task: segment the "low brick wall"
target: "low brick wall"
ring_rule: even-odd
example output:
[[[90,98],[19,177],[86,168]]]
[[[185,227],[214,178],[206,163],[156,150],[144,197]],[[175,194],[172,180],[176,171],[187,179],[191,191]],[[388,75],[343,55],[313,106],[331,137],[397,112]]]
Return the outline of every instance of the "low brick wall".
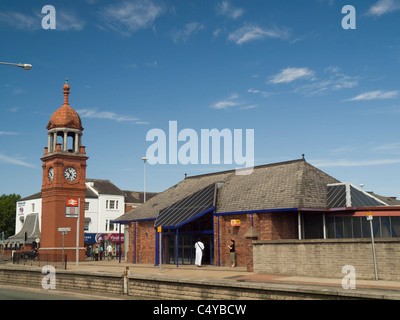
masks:
[[[342,278],[346,275],[342,273],[343,266],[348,265],[354,266],[356,273],[356,279],[375,279],[371,239],[328,239],[326,240],[290,240],[268,241],[253,241],[254,267],[254,272],[260,273],[302,276],[332,278]],[[392,238],[390,239],[375,239],[375,245],[378,275],[380,280],[385,280],[400,281],[400,238]]]
[[[103,292],[140,297],[160,300],[164,299],[189,300],[267,300],[318,299],[322,300],[347,299],[391,299],[383,293],[354,290],[344,290],[338,287],[326,288],[297,286],[283,285],[272,283],[243,282],[228,280],[204,280],[172,278],[154,275],[128,275],[128,286],[124,288],[124,279],[123,275],[94,272],[83,272],[56,270],[56,290],[60,289],[83,292],[87,294],[99,292]],[[0,266],[0,284],[42,289],[41,281],[46,275],[41,273],[41,268],[14,268]]]

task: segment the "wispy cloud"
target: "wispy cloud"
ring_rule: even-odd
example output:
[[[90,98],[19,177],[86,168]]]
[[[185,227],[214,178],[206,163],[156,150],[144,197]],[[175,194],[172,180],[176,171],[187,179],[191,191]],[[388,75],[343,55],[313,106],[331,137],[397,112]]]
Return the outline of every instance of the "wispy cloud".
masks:
[[[232,95],[225,99],[217,102],[211,105],[210,107],[217,110],[233,108],[234,107],[240,108],[242,110],[248,110],[253,109],[258,107],[258,105],[254,104],[250,104],[244,101],[241,101],[239,96],[237,93],[233,93]]]
[[[99,15],[106,28],[113,30],[125,36],[128,36],[139,30],[151,27],[158,16],[159,17],[164,11],[164,6],[155,3],[151,0],[141,0],[139,1],[131,2],[126,1],[121,3],[111,5],[107,7],[100,9]]]
[[[193,22],[186,24],[184,28],[181,30],[176,31],[172,33],[172,39],[175,44],[179,41],[181,41],[186,42],[190,36],[196,34],[200,31],[204,29],[205,27],[204,25],[197,22]]]
[[[400,142],[392,142],[394,143],[390,143],[382,144],[378,146],[371,149],[372,151],[382,153],[399,154],[400,152]]]
[[[81,109],[77,111],[81,118],[105,119],[110,120],[118,122],[131,122],[135,124],[144,124],[145,122],[139,120],[141,119],[128,115],[120,115],[110,111],[98,111],[95,109]]]
[[[400,2],[397,0],[378,0],[374,5],[370,7],[367,13],[367,15],[372,16],[377,16],[379,17],[385,14],[395,11],[400,10]]]
[[[0,12],[0,22],[4,23],[10,26],[19,30],[28,30],[33,31],[37,30],[42,29],[42,25],[41,25],[44,15],[40,13],[34,13],[30,14],[22,13],[14,11],[10,11],[6,12]],[[78,31],[82,30],[85,24],[84,20],[74,12],[70,12],[62,8],[56,8],[56,31],[70,31],[68,30]]]
[[[367,100],[386,99],[392,99],[397,98],[398,94],[399,96],[399,91],[397,90],[389,91],[377,90],[375,91],[371,91],[363,93],[360,94],[350,99],[344,100],[347,101],[363,101]]]
[[[41,28],[41,19],[38,19],[35,15],[31,15],[13,11],[3,11],[5,12],[0,12],[0,23],[4,23],[10,26],[19,30],[36,30]]]
[[[390,165],[400,163],[400,159],[390,159],[368,160],[350,160],[346,159],[330,160],[317,159],[313,160],[308,161],[314,165],[314,166],[322,168],[323,167],[352,167],[369,166],[373,166]]]
[[[268,82],[274,84],[285,83],[289,83],[302,78],[313,78],[314,76],[314,71],[311,70],[307,68],[297,68],[290,67],[283,69],[277,74],[271,77],[271,80]]]
[[[84,28],[85,24],[84,20],[79,16],[75,13],[66,11],[67,10],[60,9],[56,11],[56,30],[63,31],[80,31]]]
[[[0,162],[27,167],[34,168],[36,167],[30,163],[29,163],[25,161],[21,159],[23,158],[14,157],[10,157],[0,153]]]
[[[237,19],[238,18],[244,14],[244,9],[235,7],[228,1],[223,1],[217,4],[217,14],[233,19]]]
[[[0,136],[3,135],[8,135],[6,136],[14,135],[18,135],[20,134],[16,132],[6,131],[0,131]]]
[[[237,101],[238,97],[239,97],[237,93],[234,93],[228,98],[217,102],[211,105],[211,108],[216,109],[228,109],[226,108],[234,107],[239,105],[239,102]]]
[[[288,33],[286,30],[275,28],[268,29],[262,28],[256,25],[246,25],[238,29],[228,35],[228,40],[233,42],[239,45],[252,41],[258,40],[262,40],[268,38],[275,38],[284,39],[288,38]]]

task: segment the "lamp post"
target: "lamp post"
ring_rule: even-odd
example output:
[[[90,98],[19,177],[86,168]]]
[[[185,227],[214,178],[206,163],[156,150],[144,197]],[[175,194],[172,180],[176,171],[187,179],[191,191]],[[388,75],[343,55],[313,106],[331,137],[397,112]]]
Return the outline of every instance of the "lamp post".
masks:
[[[17,63],[12,63],[0,62],[1,65],[11,65],[15,66],[20,67],[24,70],[31,70],[32,66],[31,64],[25,64],[21,63],[15,64]]]
[[[146,162],[148,159],[147,157],[143,157],[140,159],[144,161],[144,203],[146,203]]]

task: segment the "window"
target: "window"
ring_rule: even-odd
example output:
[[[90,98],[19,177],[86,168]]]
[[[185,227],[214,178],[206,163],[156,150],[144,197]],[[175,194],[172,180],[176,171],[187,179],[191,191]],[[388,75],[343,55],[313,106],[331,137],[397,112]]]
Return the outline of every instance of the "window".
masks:
[[[106,219],[105,230],[110,232],[117,231],[118,231],[118,224],[111,223],[109,222],[113,219]]]
[[[89,202],[85,202],[85,211],[89,211]]]
[[[118,200],[106,200],[106,209],[115,210],[117,210],[119,205]]]
[[[115,209],[115,200],[110,200],[110,204],[109,202],[110,206],[109,209]]]
[[[32,213],[36,212],[35,211],[35,203],[32,203]]]

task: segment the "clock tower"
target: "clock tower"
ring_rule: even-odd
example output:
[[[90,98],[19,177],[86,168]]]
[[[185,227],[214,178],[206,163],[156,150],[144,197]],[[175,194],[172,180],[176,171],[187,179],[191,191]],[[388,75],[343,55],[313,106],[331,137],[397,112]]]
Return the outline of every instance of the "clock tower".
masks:
[[[48,142],[42,158],[43,167],[42,190],[42,215],[41,228],[40,253],[45,260],[46,256],[49,261],[62,261],[63,248],[68,261],[81,261],[85,259],[84,242],[84,222],[86,181],[86,162],[88,158],[85,151],[85,147],[81,145],[83,128],[79,114],[69,106],[70,87],[67,79],[64,88],[64,104],[53,113],[47,126],[48,134]],[[64,236],[64,247],[63,244],[63,233],[58,229],[68,230]]]

